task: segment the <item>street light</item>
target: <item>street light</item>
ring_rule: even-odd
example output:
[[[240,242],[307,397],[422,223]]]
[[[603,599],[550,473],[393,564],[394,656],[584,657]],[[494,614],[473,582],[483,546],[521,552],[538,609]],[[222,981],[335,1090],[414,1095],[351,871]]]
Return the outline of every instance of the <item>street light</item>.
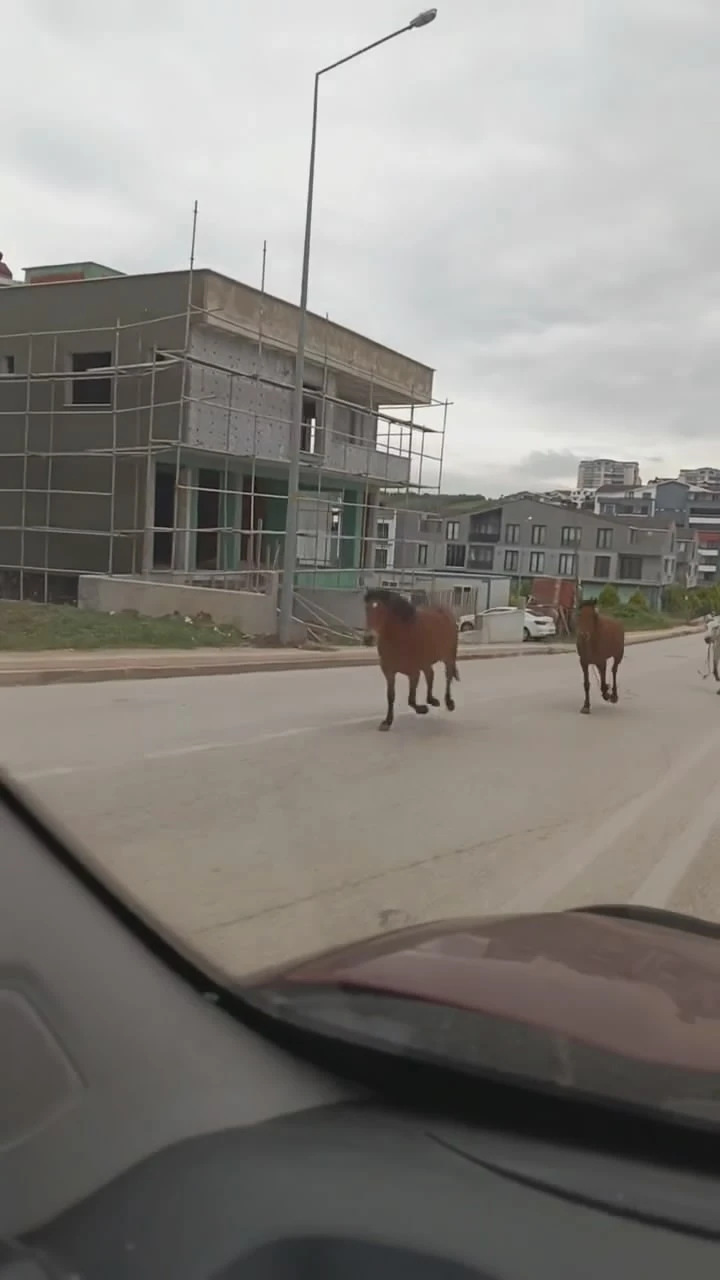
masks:
[[[319,81],[323,75],[409,31],[421,28],[433,22],[437,15],[437,9],[431,8],[421,12],[406,25],[315,72],[313,108],[300,299],[298,321],[297,351],[290,437],[290,450],[288,480],[288,496],[283,561],[283,575],[279,614],[279,642],[288,645],[290,638],[294,582],[297,559],[297,524],[299,493],[299,483],[307,310],[317,131]]]

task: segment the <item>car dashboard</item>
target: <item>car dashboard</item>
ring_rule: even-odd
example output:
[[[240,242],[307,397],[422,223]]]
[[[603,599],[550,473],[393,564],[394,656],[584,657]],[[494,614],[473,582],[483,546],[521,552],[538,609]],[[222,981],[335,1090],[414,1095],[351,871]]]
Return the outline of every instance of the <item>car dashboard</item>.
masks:
[[[270,1042],[221,1007],[196,973],[105,887],[15,790],[3,786],[0,802],[0,1280],[77,1277],[87,1280],[255,1280],[323,1277],[515,1280],[598,1280],[646,1271],[656,1280],[717,1275],[720,1189],[715,1177],[540,1142],[495,1127],[449,1119],[434,1099],[405,1106]]]

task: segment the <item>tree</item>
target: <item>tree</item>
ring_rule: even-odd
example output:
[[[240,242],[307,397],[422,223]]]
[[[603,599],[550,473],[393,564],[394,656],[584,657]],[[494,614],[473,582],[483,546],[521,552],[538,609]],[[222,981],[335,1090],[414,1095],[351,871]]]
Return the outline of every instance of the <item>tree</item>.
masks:
[[[647,611],[649,610],[649,602],[643,593],[639,589],[633,593],[628,602],[629,606],[633,609]]]
[[[617,607],[619,603],[619,595],[616,587],[611,584],[607,584],[601,591],[598,597],[598,603],[601,608],[610,609]]]

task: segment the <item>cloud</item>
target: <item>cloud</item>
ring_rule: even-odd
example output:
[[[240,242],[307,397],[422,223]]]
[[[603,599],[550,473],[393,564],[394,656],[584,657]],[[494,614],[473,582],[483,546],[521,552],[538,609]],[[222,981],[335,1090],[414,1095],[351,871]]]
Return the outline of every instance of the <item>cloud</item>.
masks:
[[[432,27],[406,34],[322,79],[310,304],[437,368],[437,394],[451,398],[445,475],[481,492],[570,481],[580,455],[637,456],[646,470],[714,462],[720,387],[720,182],[713,159],[720,90],[720,12],[714,0],[550,0],[537,6],[522,0],[445,0]],[[359,7],[324,0],[266,0],[251,20],[232,0],[213,0],[201,10],[187,0],[152,4],[123,0],[99,22],[93,0],[6,0],[5,24],[17,52],[4,61],[0,105],[13,125],[4,138],[3,252],[16,269],[33,262],[93,258],[129,271],[181,267],[188,259],[192,202],[199,199],[198,261],[257,284],[264,238],[268,241],[268,288],[292,298],[298,290],[313,74],[318,67],[404,23],[414,8],[403,0],[367,0]]]

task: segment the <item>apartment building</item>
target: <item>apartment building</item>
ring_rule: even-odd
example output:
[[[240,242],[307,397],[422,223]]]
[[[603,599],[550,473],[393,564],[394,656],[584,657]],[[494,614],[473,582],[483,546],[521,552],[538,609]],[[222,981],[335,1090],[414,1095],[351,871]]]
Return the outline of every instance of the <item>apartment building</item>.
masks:
[[[423,511],[397,510],[393,557],[396,568],[418,567],[447,572],[506,574],[520,580],[541,576],[564,577],[580,582],[586,592],[598,591],[612,582],[624,598],[641,589],[653,606],[660,605],[663,588],[677,580],[677,537],[674,523],[635,522],[524,498],[481,505],[456,503],[439,510],[437,503]]]
[[[628,461],[602,458],[582,460],[578,466],[577,481],[576,489],[595,489],[610,485],[628,487],[636,486],[641,484],[640,470],[638,461]]]

